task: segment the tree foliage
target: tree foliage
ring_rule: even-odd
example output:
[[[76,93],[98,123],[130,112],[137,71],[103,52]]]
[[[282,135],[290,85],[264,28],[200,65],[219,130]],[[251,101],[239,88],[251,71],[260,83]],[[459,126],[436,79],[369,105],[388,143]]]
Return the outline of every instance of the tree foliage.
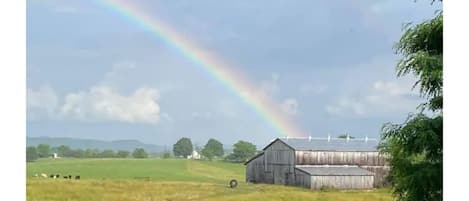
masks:
[[[137,148],[133,151],[132,156],[135,158],[148,158],[148,153],[142,148]]]
[[[397,52],[404,57],[398,63],[397,68],[398,76],[402,76],[411,73],[418,77],[418,81],[414,85],[414,87],[419,87],[421,95],[429,99],[429,103],[425,103],[422,105],[434,111],[437,110],[442,109],[443,103],[443,16],[440,12],[435,18],[414,26],[407,24],[403,35],[396,46]]]
[[[382,138],[386,140],[382,145],[382,150],[390,154],[391,176],[394,193],[399,200],[411,201],[424,200],[442,200],[442,180],[443,178],[442,171],[443,149],[442,151],[443,135],[443,116],[439,115],[433,119],[422,114],[418,114],[410,117],[403,125],[393,124],[384,125]]]
[[[99,153],[99,150],[97,149],[86,149],[85,152],[85,158],[97,158]]]
[[[37,160],[38,156],[38,155],[36,147],[32,146],[28,147],[27,146],[26,153],[26,158],[27,162],[31,162]]]
[[[70,157],[71,154],[70,154],[72,150],[71,149],[69,146],[64,145],[60,145],[60,146],[56,148],[57,154],[62,157]]]
[[[98,157],[101,158],[115,158],[117,156],[115,151],[113,150],[107,149],[109,150],[104,150],[98,154]]]
[[[171,155],[169,151],[164,151],[162,155],[162,158],[166,159],[171,157]]]
[[[51,153],[50,152],[51,149],[49,145],[47,144],[39,144],[38,146],[37,144],[37,149],[38,157],[42,158],[49,157]]]
[[[80,158],[84,158],[85,156],[85,151],[81,149],[71,149],[67,157]]]
[[[245,162],[256,154],[256,146],[253,144],[249,142],[243,141],[239,141],[233,145],[233,153],[227,156],[226,160],[234,162]]]
[[[223,144],[220,142],[214,139],[209,139],[207,143],[204,147],[201,152],[202,156],[203,156],[211,160],[215,157],[222,157],[224,154]]]
[[[191,155],[193,150],[193,146],[191,140],[188,138],[182,138],[176,142],[177,143],[173,145],[173,152],[175,156],[181,156],[185,158],[190,155]]]
[[[343,139],[347,139],[347,136],[349,139],[353,139],[356,138],[347,134],[342,134],[338,136],[338,138]]]
[[[390,155],[390,177],[394,194],[399,201],[431,201],[442,200],[442,186],[443,172],[442,164],[443,150],[442,146],[443,138],[443,116],[442,112],[443,106],[443,55],[443,16],[440,12],[435,18],[413,26],[407,25],[400,40],[396,46],[397,52],[403,56],[397,66],[397,76],[403,76],[411,73],[419,79],[414,86],[419,88],[421,96],[426,98],[427,102],[423,103],[420,112],[415,115],[410,115],[403,124],[384,124],[382,131],[382,138],[380,150]],[[432,114],[431,118],[422,113],[428,110]]]
[[[122,158],[127,158],[129,156],[130,152],[128,151],[123,150],[119,150],[116,155],[117,157]]]

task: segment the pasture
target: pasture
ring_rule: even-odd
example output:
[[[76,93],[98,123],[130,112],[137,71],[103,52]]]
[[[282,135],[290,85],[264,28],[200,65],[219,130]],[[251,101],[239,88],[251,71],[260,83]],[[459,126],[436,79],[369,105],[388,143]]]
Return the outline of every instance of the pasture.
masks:
[[[52,200],[254,200],[258,201],[263,200],[348,200],[355,201],[362,200],[366,201],[393,200],[388,189],[383,189],[367,191],[339,191],[323,192],[319,191],[313,192],[303,188],[260,184],[248,184],[244,182],[244,165],[238,164],[219,162],[199,161],[179,159],[62,159],[58,160],[41,160],[27,164],[27,200],[33,201]],[[81,175],[81,180],[38,178],[32,176],[37,173],[68,175]],[[239,184],[237,188],[232,189],[228,187],[229,179],[238,179]]]

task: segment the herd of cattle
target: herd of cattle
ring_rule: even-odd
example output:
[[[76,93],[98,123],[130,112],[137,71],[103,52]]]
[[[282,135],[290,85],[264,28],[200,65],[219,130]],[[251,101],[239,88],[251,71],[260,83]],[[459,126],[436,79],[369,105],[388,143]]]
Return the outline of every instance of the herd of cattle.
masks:
[[[40,175],[36,174],[35,173],[34,177],[51,178],[56,179],[60,178],[60,175],[58,174],[50,174],[49,176],[45,173],[41,173]],[[72,175],[66,175],[62,177],[65,179],[72,179]],[[79,180],[80,178],[80,177],[78,174],[76,177],[75,175],[75,180]]]

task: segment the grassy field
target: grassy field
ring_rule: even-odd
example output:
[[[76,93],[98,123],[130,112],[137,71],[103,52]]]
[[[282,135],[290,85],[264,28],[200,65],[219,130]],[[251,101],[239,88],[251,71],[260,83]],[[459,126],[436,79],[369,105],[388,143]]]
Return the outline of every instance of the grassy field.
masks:
[[[353,191],[313,192],[302,188],[274,185],[248,184],[244,182],[244,165],[238,164],[216,162],[170,159],[62,159],[60,160],[41,160],[27,164],[27,200],[35,201],[50,200],[170,200],[303,200],[347,200],[354,201],[362,200],[367,201],[392,200],[388,189],[365,191]],[[37,173],[68,175],[81,175],[81,180],[52,179],[36,178],[32,176]],[[226,186],[231,178],[237,179],[239,183],[238,188],[232,189]],[[144,177],[150,180],[139,179]]]

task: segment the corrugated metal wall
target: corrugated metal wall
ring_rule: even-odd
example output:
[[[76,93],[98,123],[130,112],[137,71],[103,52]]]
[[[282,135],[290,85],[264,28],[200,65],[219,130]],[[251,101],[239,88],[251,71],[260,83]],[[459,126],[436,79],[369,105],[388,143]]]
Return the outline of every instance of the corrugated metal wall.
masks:
[[[324,186],[335,187],[333,188],[342,189],[368,189],[373,188],[374,178],[374,177],[370,175],[371,176],[311,176],[311,189],[319,189]]]

